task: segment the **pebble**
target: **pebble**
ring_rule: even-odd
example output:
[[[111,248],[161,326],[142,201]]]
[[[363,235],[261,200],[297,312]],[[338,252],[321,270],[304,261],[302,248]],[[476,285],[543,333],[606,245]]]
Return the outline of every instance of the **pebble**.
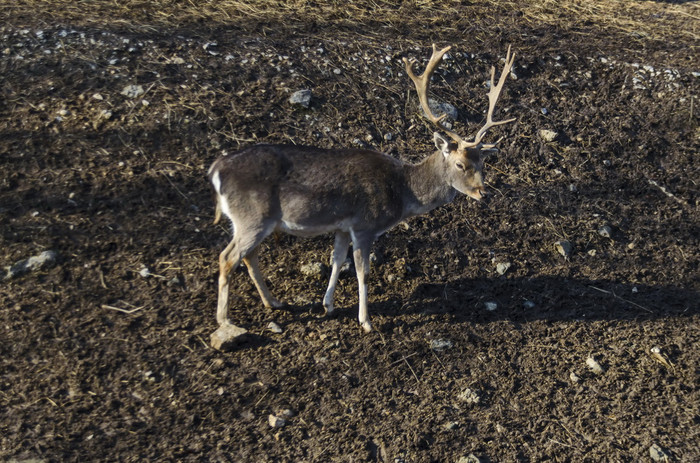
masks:
[[[498,308],[498,304],[495,302],[485,302],[484,305],[487,311],[494,311]]]
[[[39,254],[20,261],[11,266],[5,267],[6,272],[3,279],[11,279],[39,269],[49,267],[55,264],[59,258],[59,254],[55,251],[51,250],[47,250],[42,252]]]
[[[176,275],[171,279],[167,282],[167,286],[170,287],[180,287],[184,286],[184,279],[181,275]]]
[[[604,370],[602,366],[592,357],[588,357],[586,360],[586,364],[591,371],[596,374],[600,374],[604,373]]]
[[[146,92],[141,85],[128,85],[122,89],[121,94],[122,95],[132,99],[142,95]]]
[[[300,270],[302,274],[308,277],[319,278],[323,276],[326,269],[325,265],[317,261],[312,262],[308,263],[301,266]]]
[[[611,238],[612,234],[612,228],[608,225],[604,225],[598,229],[598,234],[603,237],[606,238]]]
[[[499,275],[501,275],[505,274],[512,265],[510,262],[504,262],[502,263],[498,263],[496,266],[496,270]]]
[[[558,132],[551,130],[547,129],[543,129],[539,131],[540,138],[544,141],[547,142],[552,142],[557,138],[558,134]]]
[[[558,252],[560,254],[564,257],[568,259],[572,251],[572,246],[570,242],[566,240],[561,240],[554,243],[554,247]]]
[[[481,460],[472,453],[467,456],[460,457],[457,461],[457,463],[481,463]]]
[[[478,404],[481,399],[477,392],[469,388],[465,388],[458,396],[459,399],[470,404]]]
[[[284,331],[283,330],[278,324],[274,322],[270,322],[267,327],[271,332],[276,334],[280,334]]]
[[[210,340],[211,345],[214,349],[221,350],[226,350],[239,342],[244,338],[247,333],[246,329],[233,325],[222,325],[211,335]]]
[[[152,275],[152,273],[148,267],[144,266],[139,270],[140,277],[147,278]]]
[[[454,105],[430,98],[429,97],[428,102],[430,109],[435,116],[439,117],[443,114],[447,114],[447,117],[453,120],[457,120],[459,113]],[[426,116],[424,111],[423,111],[421,106],[421,113]]]
[[[3,279],[8,280],[25,274],[31,272],[54,265],[58,259],[59,255],[56,251],[45,251],[40,254],[21,260],[13,265],[5,268],[5,275]]]
[[[671,461],[669,456],[658,444],[654,443],[649,449],[649,453],[652,460],[658,462],[667,462]]]
[[[277,416],[271,413],[268,417],[268,421],[269,425],[273,428],[279,428],[284,427],[287,423],[285,419]]]
[[[301,106],[305,108],[309,108],[312,98],[312,91],[309,89],[303,89],[297,91],[290,96],[289,101],[291,105],[297,105]]]
[[[430,341],[430,348],[435,351],[440,351],[448,349],[453,347],[453,343],[451,340],[447,339],[434,339]]]

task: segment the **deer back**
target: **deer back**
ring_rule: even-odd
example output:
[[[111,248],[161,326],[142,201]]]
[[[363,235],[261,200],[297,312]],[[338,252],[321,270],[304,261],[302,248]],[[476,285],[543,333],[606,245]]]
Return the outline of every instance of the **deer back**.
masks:
[[[403,215],[404,205],[411,195],[406,186],[405,164],[391,157],[374,151],[353,149],[335,150],[287,145],[256,145],[230,155],[222,156],[210,168],[209,177],[222,202],[222,211],[235,223],[240,220],[274,223],[275,228],[294,234],[312,235],[340,229],[367,230],[380,233],[399,222]]]

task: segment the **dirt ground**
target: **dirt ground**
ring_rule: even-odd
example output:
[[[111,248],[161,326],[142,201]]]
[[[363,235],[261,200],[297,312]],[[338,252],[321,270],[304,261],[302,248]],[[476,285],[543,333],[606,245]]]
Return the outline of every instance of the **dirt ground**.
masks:
[[[431,2],[241,2],[73,2],[21,0],[0,5],[0,265],[5,267],[50,249],[59,254],[55,264],[0,282],[0,461],[448,462],[565,461],[700,461],[700,257],[698,5],[693,2],[610,1],[611,10],[588,9],[585,2],[445,2],[443,7]],[[251,331],[244,343],[226,353],[208,347],[215,320],[218,255],[231,236],[227,224],[212,225],[214,208],[205,172],[217,156],[259,142],[307,144],[325,147],[369,147],[415,163],[433,150],[431,125],[421,117],[401,57],[427,60],[432,42],[455,46],[434,77],[434,94],[459,109],[455,130],[469,137],[483,123],[489,67],[501,65],[508,43],[516,50],[515,78],[508,81],[496,117],[517,117],[517,123],[493,130],[489,141],[504,137],[485,167],[491,199],[483,204],[465,197],[397,227],[377,240],[370,287],[370,312],[376,331],[364,335],[357,322],[357,285],[352,271],[342,275],[336,299],[339,316],[320,317],[327,272],[304,272],[305,263],[328,263],[333,237],[271,239],[262,246],[261,261],[274,294],[290,304],[282,310],[264,309],[244,269],[233,276],[231,321]],[[307,110],[288,103],[293,91],[312,89],[312,104]],[[554,245],[567,240],[573,249],[565,258]],[[285,420],[284,426],[270,426],[270,414]]]

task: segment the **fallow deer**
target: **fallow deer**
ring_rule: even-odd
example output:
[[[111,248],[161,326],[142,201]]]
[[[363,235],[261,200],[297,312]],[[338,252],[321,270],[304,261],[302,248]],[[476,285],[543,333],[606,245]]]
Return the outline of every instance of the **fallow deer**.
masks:
[[[288,145],[256,145],[217,159],[210,168],[208,175],[215,191],[217,224],[222,214],[230,219],[234,237],[220,255],[217,318],[220,327],[228,327],[229,283],[232,273],[243,260],[266,308],[283,305],[269,291],[259,267],[257,252],[262,241],[275,231],[306,237],[335,232],[335,242],[331,257],[332,269],[323,304],[328,315],[334,311],[334,293],[339,274],[351,243],[359,288],[359,323],[366,333],[372,330],[368,312],[368,281],[370,248],[377,237],[409,217],[425,213],[454,199],[458,191],[480,201],[486,193],[482,173],[482,152],[495,149],[495,144],[482,144],[483,137],[490,128],[516,120],[492,121],[495,106],[514,60],[509,48],[498,84],[494,83],[495,68],[491,68],[491,86],[488,95],[489,105],[485,123],[477,133],[473,141],[467,141],[441,124],[445,116],[436,117],[427,102],[431,76],[450,46],[439,51],[434,44],[432,55],[423,74],[416,76],[413,70],[415,60],[404,59],[407,74],[415,84],[421,106],[430,121],[450,137],[451,141],[436,131],[433,138],[437,151],[416,164],[404,162],[382,153],[364,149],[328,149]]]

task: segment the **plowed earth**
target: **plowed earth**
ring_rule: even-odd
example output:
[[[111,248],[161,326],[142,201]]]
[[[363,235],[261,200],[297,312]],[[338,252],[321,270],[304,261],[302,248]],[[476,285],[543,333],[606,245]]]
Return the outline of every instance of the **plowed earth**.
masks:
[[[536,28],[505,12],[459,33],[442,23],[431,29],[367,26],[232,24],[136,27],[108,18],[16,14],[7,8],[0,36],[0,262],[4,267],[48,249],[61,254],[55,265],[0,283],[0,459],[55,461],[325,461],[442,462],[473,455],[481,461],[646,461],[654,444],[673,461],[700,461],[699,168],[697,41],[664,42],[613,31]],[[496,117],[517,117],[517,123],[493,130],[492,141],[505,137],[485,167],[491,199],[482,204],[465,197],[392,229],[377,241],[370,285],[370,312],[376,331],[364,335],[357,324],[357,286],[352,270],[342,276],[336,297],[337,317],[319,316],[328,273],[304,274],[303,264],[328,262],[333,237],[270,239],[262,245],[261,263],[274,294],[290,304],[281,310],[264,309],[244,268],[237,271],[232,284],[232,322],[251,331],[247,339],[229,353],[208,347],[215,320],[218,255],[231,237],[227,224],[215,226],[206,170],[215,157],[257,142],[292,143],[332,147],[366,146],[414,163],[433,151],[431,126],[420,115],[400,58],[414,57],[424,64],[432,41],[456,46],[435,75],[434,94],[460,110],[454,129],[466,135],[479,129],[487,105],[485,84],[491,64],[499,65],[510,42],[518,55]],[[306,87],[314,92],[310,109],[290,105],[289,95]],[[564,239],[573,246],[566,259],[553,245]],[[129,85],[140,85],[144,93],[134,98],[121,93]],[[285,418],[285,426],[271,427],[270,414]],[[587,365],[591,357],[603,367],[597,374]],[[283,328],[279,335],[267,329],[271,321]],[[541,130],[557,132],[551,142]],[[502,275],[497,264],[511,264]]]

